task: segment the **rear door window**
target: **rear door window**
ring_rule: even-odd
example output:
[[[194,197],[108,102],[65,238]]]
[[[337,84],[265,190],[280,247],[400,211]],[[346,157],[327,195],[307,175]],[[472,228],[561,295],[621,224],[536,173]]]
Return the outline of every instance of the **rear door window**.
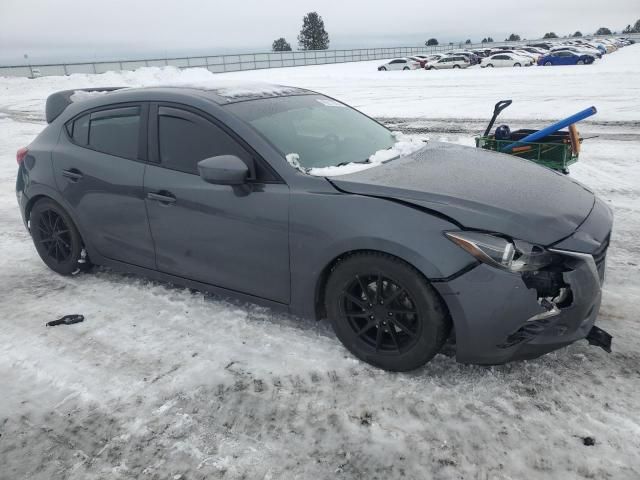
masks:
[[[140,128],[140,107],[115,108],[91,113],[89,122],[88,143],[89,148],[108,154],[130,159],[138,159]],[[74,127],[74,140],[75,138],[75,125]]]

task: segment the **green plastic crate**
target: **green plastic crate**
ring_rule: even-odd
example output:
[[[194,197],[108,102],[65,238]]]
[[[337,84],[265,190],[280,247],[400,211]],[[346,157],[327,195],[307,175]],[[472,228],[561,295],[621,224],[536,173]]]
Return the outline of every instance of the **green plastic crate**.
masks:
[[[515,151],[505,153],[522,158],[527,159],[552,169],[567,173],[569,165],[578,162],[578,154],[573,152],[570,143],[561,142],[534,143],[522,143],[517,145]],[[493,137],[476,137],[476,147],[494,151],[502,152],[504,148],[514,143],[513,139],[505,140],[497,140]]]

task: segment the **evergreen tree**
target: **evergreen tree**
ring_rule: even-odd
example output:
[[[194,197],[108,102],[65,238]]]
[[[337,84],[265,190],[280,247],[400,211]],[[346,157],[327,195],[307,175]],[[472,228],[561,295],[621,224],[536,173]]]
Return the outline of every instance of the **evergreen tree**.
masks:
[[[573,35],[574,38],[581,37],[583,36],[581,32],[580,31],[576,31]]]
[[[559,37],[553,32],[548,32],[550,33],[545,33],[545,36],[544,34],[543,39],[556,39]]]
[[[520,41],[521,39],[519,35],[515,34],[512,33],[505,41]]]
[[[596,35],[611,35],[612,33],[610,29],[605,27],[602,27],[597,30]]]
[[[272,50],[275,52],[290,51],[292,50],[291,46],[286,40],[284,37],[279,38],[273,42],[272,46]]]
[[[431,38],[424,44],[427,46],[437,46],[438,44],[438,43],[437,39],[433,38]]]
[[[465,45],[466,43],[467,45],[472,43],[470,39],[468,39],[465,41]]]
[[[322,17],[316,12],[310,12],[304,16],[302,28],[298,37],[299,47],[303,50],[326,50],[329,46],[329,36],[325,29]]]

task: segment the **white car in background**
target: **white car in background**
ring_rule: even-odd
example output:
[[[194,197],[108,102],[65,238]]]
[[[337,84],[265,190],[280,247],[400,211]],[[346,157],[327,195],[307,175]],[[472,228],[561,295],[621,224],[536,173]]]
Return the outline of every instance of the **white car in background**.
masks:
[[[420,62],[409,58],[397,58],[390,61],[378,67],[378,71],[399,70],[413,70],[421,68],[420,66]]]
[[[504,53],[510,54],[521,57],[526,59],[530,59],[532,64],[536,63],[538,59],[541,55],[529,52],[525,50],[519,49],[514,49],[512,50]]]
[[[441,69],[454,69],[467,68],[472,65],[467,57],[460,55],[444,55],[443,57],[435,61],[426,63],[425,68],[426,70]]]
[[[482,68],[489,67],[519,67],[532,65],[533,61],[530,57],[525,57],[517,55],[513,53],[499,53],[482,59],[480,65]]]

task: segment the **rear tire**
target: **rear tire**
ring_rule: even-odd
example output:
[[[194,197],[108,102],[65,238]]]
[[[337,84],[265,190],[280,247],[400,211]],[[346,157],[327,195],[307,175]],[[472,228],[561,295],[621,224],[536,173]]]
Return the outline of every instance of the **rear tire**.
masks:
[[[516,62],[515,64],[514,62],[514,67],[521,67],[521,64]]]
[[[406,371],[418,368],[430,360],[440,351],[450,331],[450,323],[440,300],[434,290],[421,274],[408,264],[392,256],[380,253],[358,253],[341,260],[333,269],[327,283],[325,298],[326,311],[337,336],[349,351],[362,360],[383,369],[393,371]]]
[[[408,67],[404,67],[403,70],[410,70],[410,68]]]
[[[33,207],[30,214],[30,231],[36,249],[43,262],[52,270],[62,275],[69,275],[84,271],[88,271],[92,266],[86,255],[81,237],[73,221],[66,211],[57,203],[50,199],[44,199],[38,201]]]
[[[544,66],[552,66],[553,64],[549,61],[548,61],[544,63]]]
[[[583,65],[586,63],[582,60],[578,60],[577,63],[577,65]]]
[[[460,65],[454,65],[453,68],[459,68],[457,69],[461,68]]]
[[[382,71],[387,71],[387,68],[383,66],[384,67],[380,67],[379,70]]]
[[[490,67],[493,68],[494,66],[494,65],[490,63],[486,65],[486,67]]]

